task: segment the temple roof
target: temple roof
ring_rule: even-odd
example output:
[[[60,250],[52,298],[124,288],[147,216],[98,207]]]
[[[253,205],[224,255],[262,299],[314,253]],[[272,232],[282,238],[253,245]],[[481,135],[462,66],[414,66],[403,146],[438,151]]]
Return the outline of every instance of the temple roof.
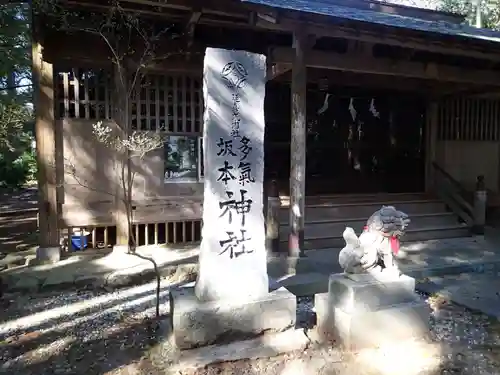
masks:
[[[430,20],[392,13],[386,13],[375,10],[360,9],[353,7],[349,7],[342,5],[336,5],[334,0],[241,0],[242,2],[252,4],[268,6],[276,9],[301,12],[351,20],[355,21],[413,30],[428,33],[432,33],[457,37],[495,42],[500,42],[500,32],[489,29],[483,29],[472,27],[463,23],[459,24],[454,22]]]

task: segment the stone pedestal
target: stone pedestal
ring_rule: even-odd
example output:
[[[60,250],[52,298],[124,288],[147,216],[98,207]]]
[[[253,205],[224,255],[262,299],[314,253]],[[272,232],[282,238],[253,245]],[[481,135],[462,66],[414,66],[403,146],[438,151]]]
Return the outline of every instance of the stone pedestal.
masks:
[[[113,248],[112,253],[114,254],[121,255],[125,255],[129,254],[130,248],[128,245],[114,245]]]
[[[37,248],[36,253],[36,259],[37,263],[42,264],[51,264],[59,262],[61,258],[61,249],[58,245],[54,247],[41,247]]]
[[[173,339],[178,349],[186,349],[241,339],[246,339],[265,332],[278,332],[294,327],[296,322],[296,297],[284,288],[274,290],[259,298],[249,299],[238,299],[207,301],[202,301],[197,298],[192,286],[171,291],[170,299]]]
[[[349,350],[355,350],[368,347],[375,347],[386,344],[391,344],[403,340],[426,336],[429,331],[429,323],[430,307],[414,292],[415,280],[405,275],[376,278],[368,274],[358,275],[335,274],[330,276],[328,293],[316,294],[315,299],[318,336],[325,341],[336,341]]]

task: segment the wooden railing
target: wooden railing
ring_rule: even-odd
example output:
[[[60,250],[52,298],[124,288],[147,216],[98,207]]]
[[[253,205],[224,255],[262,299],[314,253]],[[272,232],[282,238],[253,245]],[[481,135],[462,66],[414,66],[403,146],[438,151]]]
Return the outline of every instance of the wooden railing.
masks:
[[[440,166],[437,163],[433,162],[434,176],[434,186],[438,195],[451,210],[457,215],[471,228],[474,224],[474,212],[473,193],[466,190],[462,185]]]
[[[132,230],[137,246],[150,245],[181,245],[201,242],[201,232],[202,224],[201,220],[185,220],[185,221],[139,224],[132,225]],[[65,250],[75,250],[75,245],[71,243],[73,238],[77,238],[77,246],[81,248],[87,248],[102,249],[109,248],[116,244],[116,226],[110,226],[94,225],[96,226],[66,227],[62,233],[62,244]]]
[[[163,244],[170,245],[175,245],[195,243],[201,241],[201,231],[202,227],[201,214],[202,201],[195,199],[171,199],[167,200],[154,200],[134,203],[132,218],[132,233],[138,246]],[[83,240],[88,248],[107,248],[116,244],[116,225],[112,214],[113,210],[111,202],[100,202],[99,207],[87,208],[67,207],[63,204],[62,216],[60,224],[63,245],[67,250],[72,248],[71,241],[75,236],[83,249]]]

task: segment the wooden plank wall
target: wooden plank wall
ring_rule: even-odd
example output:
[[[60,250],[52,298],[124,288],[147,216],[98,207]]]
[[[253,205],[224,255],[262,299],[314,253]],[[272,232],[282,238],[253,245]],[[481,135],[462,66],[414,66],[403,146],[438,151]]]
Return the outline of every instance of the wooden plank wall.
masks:
[[[140,131],[165,131],[172,135],[192,135],[201,136],[203,121],[203,98],[201,80],[201,74],[176,73],[171,75],[151,74],[138,83],[131,99],[131,107],[132,129]],[[55,78],[56,97],[55,104],[56,119],[61,120],[75,119],[92,120],[111,120],[113,111],[113,93],[111,81],[111,72],[103,69],[93,69],[74,68],[70,69],[58,69]],[[181,244],[201,241],[201,210],[190,210],[199,211],[196,216],[172,213],[172,202],[155,199],[155,202],[135,202],[133,231],[138,245],[163,244]],[[63,241],[66,246],[70,246],[71,237],[83,233],[90,247],[99,248],[115,245],[116,231],[112,221],[112,210],[109,203],[101,205],[100,214],[90,213],[80,217],[86,217],[85,222],[70,220],[61,220],[64,235]],[[65,207],[62,212],[67,211],[72,207]],[[151,214],[152,205],[156,213]]]
[[[500,133],[499,123],[500,109],[500,101],[491,99],[458,98],[451,98],[441,102],[439,108],[439,117],[438,140],[443,141],[499,141]]]
[[[444,99],[439,103],[436,154],[436,160],[443,168],[468,189],[473,189],[478,175],[484,175],[488,189],[494,192],[499,192],[500,176],[500,101],[496,99],[491,99],[464,97]]]

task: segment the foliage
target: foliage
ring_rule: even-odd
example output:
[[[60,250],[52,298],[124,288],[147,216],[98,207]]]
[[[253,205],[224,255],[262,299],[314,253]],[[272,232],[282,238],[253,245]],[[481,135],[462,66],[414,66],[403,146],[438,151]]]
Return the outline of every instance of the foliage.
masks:
[[[419,8],[439,10],[459,14],[465,16],[466,22],[471,25],[476,25],[476,15],[478,0],[385,0],[390,3],[415,7]],[[482,24],[483,27],[495,29],[500,29],[500,0],[480,0]]]
[[[445,11],[451,12],[464,15],[468,23],[475,26],[478,0],[440,0],[438,9]],[[500,0],[481,0],[480,2],[482,23],[484,28],[500,29]]]
[[[0,151],[0,186],[10,188],[20,187],[28,181],[32,181],[35,179],[36,171],[36,158],[34,153],[27,148],[26,151],[16,153],[12,152]]]
[[[36,159],[33,151],[31,145],[33,139],[31,129],[33,126],[32,115],[31,111],[21,104],[14,102],[6,102],[0,100],[0,187],[17,188],[29,181],[34,181],[36,174]]]
[[[0,100],[0,187],[16,188],[35,178],[36,172],[36,161],[34,153],[31,149],[32,135],[32,111],[24,105],[14,100],[8,101],[4,97],[4,100]]]
[[[29,18],[30,9],[28,5],[20,2],[18,3],[4,4],[0,5],[0,54],[2,57],[0,60],[0,83],[4,88],[7,84],[7,78],[13,71],[16,73],[14,84],[19,84],[20,80],[31,78],[30,67],[30,33]]]
[[[30,106],[31,96],[31,90],[28,83],[31,77],[29,6],[20,2],[0,5],[0,53],[1,57],[0,62],[0,186],[13,188],[18,187],[34,177],[36,172],[34,155],[31,149],[31,144],[33,137],[33,114]]]
[[[121,153],[129,152],[132,159],[136,157],[142,159],[148,153],[152,151],[163,147],[166,137],[165,133],[156,132],[156,133],[141,131],[134,131],[130,134],[124,137],[117,134],[108,126],[103,125],[102,120],[93,125],[93,134],[99,142]]]

